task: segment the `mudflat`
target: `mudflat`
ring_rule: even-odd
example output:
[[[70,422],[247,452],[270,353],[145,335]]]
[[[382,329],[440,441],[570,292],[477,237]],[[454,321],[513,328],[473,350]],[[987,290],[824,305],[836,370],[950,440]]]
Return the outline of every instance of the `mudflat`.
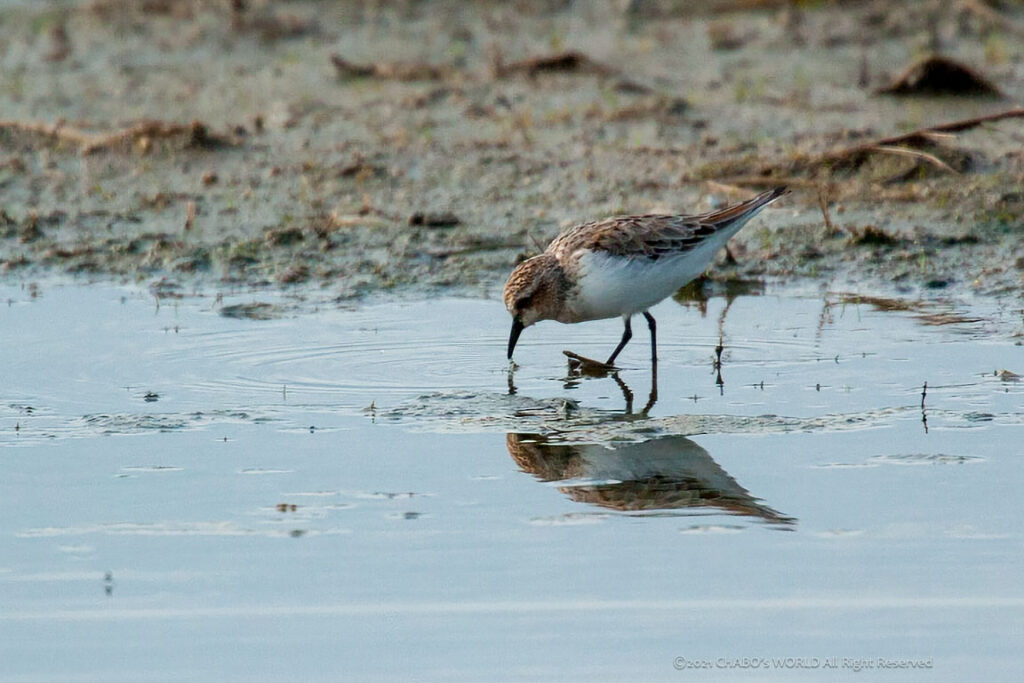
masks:
[[[344,299],[371,293],[493,295],[513,265],[574,223],[625,213],[701,212],[784,183],[794,192],[737,236],[709,276],[713,283],[782,280],[1014,295],[1021,292],[1024,257],[1024,8],[1014,3],[797,3],[764,1],[564,3],[558,2],[236,2],[92,0],[62,3],[5,2],[0,43],[0,270],[8,280],[71,273],[90,279],[153,281],[161,286],[307,284]]]

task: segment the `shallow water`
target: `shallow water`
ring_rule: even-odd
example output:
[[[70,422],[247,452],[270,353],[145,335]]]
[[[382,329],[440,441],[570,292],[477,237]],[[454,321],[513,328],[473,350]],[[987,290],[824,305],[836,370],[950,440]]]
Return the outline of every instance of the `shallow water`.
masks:
[[[512,377],[504,360],[508,315],[493,301],[451,300],[366,306],[354,310],[260,293],[158,300],[142,290],[47,286],[1,290],[0,476],[0,677],[4,680],[517,680],[668,679],[761,680],[844,677],[1011,680],[1024,624],[1020,506],[1024,386],[1010,371],[1023,374],[1020,307],[990,301],[922,304],[836,294],[771,293],[684,307],[671,300],[657,307],[660,360],[653,406],[646,329],[639,323],[618,377],[572,377],[561,349],[603,358],[619,338],[621,323],[542,324],[522,334]],[[226,317],[223,305],[273,303],[271,320]],[[927,670],[881,670],[881,660]],[[720,369],[713,365],[719,338],[724,348]]]

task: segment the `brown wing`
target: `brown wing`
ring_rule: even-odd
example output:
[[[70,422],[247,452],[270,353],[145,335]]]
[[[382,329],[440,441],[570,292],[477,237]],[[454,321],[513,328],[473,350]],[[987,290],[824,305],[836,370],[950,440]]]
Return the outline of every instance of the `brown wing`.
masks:
[[[664,255],[684,253],[696,247],[713,235],[747,218],[786,192],[780,187],[738,204],[724,209],[694,216],[648,215],[617,217],[576,226],[555,239],[547,249],[561,261],[581,249],[600,251],[632,258],[643,258],[655,260]]]
[[[670,253],[681,253],[694,248],[716,231],[710,224],[697,222],[687,217],[664,215],[641,215],[637,216],[618,217],[580,225],[558,237],[547,249],[562,261],[581,249],[604,252],[634,258],[647,258],[653,260]]]

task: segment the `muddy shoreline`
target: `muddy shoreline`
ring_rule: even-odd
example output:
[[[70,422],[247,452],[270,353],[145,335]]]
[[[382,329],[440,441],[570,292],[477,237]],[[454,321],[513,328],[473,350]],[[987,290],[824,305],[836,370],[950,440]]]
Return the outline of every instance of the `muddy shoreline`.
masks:
[[[698,12],[669,2],[588,4],[584,9],[537,1],[520,4],[291,2],[207,3],[179,0],[139,3],[97,0],[56,5],[10,4],[0,28],[0,276],[11,282],[58,276],[153,283],[164,290],[267,286],[319,288],[338,301],[368,296],[495,295],[511,267],[572,223],[623,213],[703,211],[784,183],[795,191],[738,235],[708,277],[719,288],[750,281],[903,292],[1020,296],[1024,282],[1024,118],[1009,117],[950,131],[934,126],[1012,111],[1024,98],[1024,11],[997,3],[840,3],[797,9],[786,3],[707,2]],[[918,58],[932,51],[969,65],[1001,93],[878,94]]]

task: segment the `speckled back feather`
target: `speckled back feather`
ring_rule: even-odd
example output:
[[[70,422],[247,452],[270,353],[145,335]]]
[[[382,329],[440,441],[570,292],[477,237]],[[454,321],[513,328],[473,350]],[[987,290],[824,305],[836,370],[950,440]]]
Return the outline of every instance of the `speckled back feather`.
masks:
[[[602,251],[611,255],[647,259],[653,261],[663,256],[685,253],[695,248],[720,231],[747,219],[762,208],[785,193],[785,188],[779,187],[761,194],[749,200],[724,209],[691,216],[667,215],[644,215],[617,217],[578,225],[561,234],[549,245],[547,252],[553,254],[560,262],[564,262],[580,250]]]

